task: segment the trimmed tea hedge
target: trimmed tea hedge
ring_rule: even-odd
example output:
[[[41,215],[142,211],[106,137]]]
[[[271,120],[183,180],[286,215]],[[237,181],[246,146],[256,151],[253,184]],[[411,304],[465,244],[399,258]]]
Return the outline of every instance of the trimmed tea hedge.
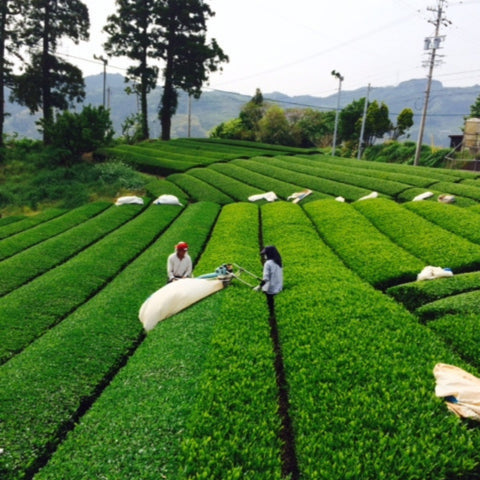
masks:
[[[33,281],[14,291],[2,299],[0,313],[0,335],[4,340],[0,346],[0,363],[2,363],[57,323],[93,296],[129,262],[149,245],[161,232],[165,230],[181,211],[181,207],[171,206],[162,207],[152,206],[138,216],[60,266],[47,272]]]
[[[428,221],[416,214],[390,200],[378,198],[354,203],[355,208],[368,218],[377,228],[392,239],[400,246],[425,262],[425,265],[431,265],[451,268],[455,272],[466,272],[480,268],[480,246],[454,234]]]
[[[377,288],[384,289],[389,286],[415,279],[417,274],[423,267],[423,262],[395,244],[390,239],[380,232],[362,215],[350,205],[330,200],[323,200],[306,204],[304,208],[319,232],[322,238],[343,261],[347,266],[368,282]]]
[[[264,174],[283,181],[292,181],[304,188],[308,188],[319,193],[324,197],[337,196],[342,196],[348,200],[354,200],[369,194],[369,190],[364,189],[345,183],[335,181],[315,176],[313,172],[303,174],[290,170],[276,166],[276,159],[257,158],[247,161],[235,161],[234,164],[253,171]],[[307,203],[315,198],[309,195],[302,203]],[[319,196],[317,193],[317,200]]]
[[[51,208],[44,211],[33,216],[29,216],[15,222],[5,225],[0,226],[0,240],[35,226],[52,219],[65,213],[67,211],[64,209]]]
[[[141,205],[125,205],[120,207],[112,206],[96,216],[81,224],[43,242],[4,260],[0,264],[0,296],[13,290],[66,260],[85,248],[97,241],[105,235],[114,230],[140,213],[145,207]]]
[[[204,181],[217,188],[237,201],[246,201],[250,195],[252,195],[264,193],[264,191],[241,182],[230,177],[211,168],[199,168],[195,169],[188,170],[189,175],[194,176]]]
[[[478,430],[469,430],[451,414],[447,413],[443,402],[435,397],[432,370],[437,362],[456,364],[478,375],[472,368],[466,365],[426,328],[404,309],[362,281],[342,264],[318,238],[297,205],[277,203],[262,206],[262,222],[265,241],[277,245],[285,262],[285,290],[278,297],[277,318],[289,389],[290,409],[295,435],[297,457],[302,479],[327,479],[368,478],[383,479],[454,478],[473,470],[479,463],[480,436]],[[308,255],[303,254],[308,244]]]
[[[67,230],[93,217],[112,205],[106,202],[94,202],[75,209],[49,221],[43,222],[35,227],[14,235],[12,235],[5,239],[0,241],[0,261],[40,242],[46,240]]]
[[[408,309],[412,311],[420,306],[445,297],[474,290],[480,289],[480,272],[473,272],[450,277],[437,279],[433,281],[418,281],[399,285],[391,287],[386,292],[401,303]]]
[[[180,236],[191,243],[190,253],[194,260],[203,247],[219,209],[218,205],[199,203],[188,208],[157,243],[153,244],[147,251],[125,269],[102,291],[54,328],[0,368],[0,401],[2,405],[0,431],[4,451],[0,458],[0,477],[6,480],[29,478],[46,461],[58,444],[117,372],[144,336],[142,326],[138,318],[138,309],[147,296],[161,285],[167,257]]]
[[[304,187],[295,184],[284,182],[268,176],[260,174],[237,165],[232,162],[225,164],[216,164],[211,166],[212,169],[243,182],[251,186],[261,189],[262,193],[273,191],[280,199],[286,199],[294,193],[304,189]],[[307,198],[311,201],[315,199],[328,198],[328,196],[319,192],[315,192]]]
[[[221,205],[223,205],[233,202],[232,198],[217,188],[189,174],[172,174],[166,179],[170,182],[178,186],[189,195],[190,199],[197,201],[208,201],[215,202]]]
[[[474,243],[480,244],[480,218],[479,214],[471,210],[462,208],[452,205],[430,202],[411,202],[404,205],[404,207],[412,211],[425,218],[431,222],[449,231]]]

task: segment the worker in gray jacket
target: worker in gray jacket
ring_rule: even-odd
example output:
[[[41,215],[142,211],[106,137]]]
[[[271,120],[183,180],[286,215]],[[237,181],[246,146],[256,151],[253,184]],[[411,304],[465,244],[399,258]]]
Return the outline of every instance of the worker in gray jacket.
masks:
[[[260,253],[264,256],[265,260],[263,271],[263,278],[260,285],[254,289],[261,290],[266,296],[269,312],[271,317],[275,317],[274,297],[283,290],[283,266],[280,254],[275,246],[266,246]]]

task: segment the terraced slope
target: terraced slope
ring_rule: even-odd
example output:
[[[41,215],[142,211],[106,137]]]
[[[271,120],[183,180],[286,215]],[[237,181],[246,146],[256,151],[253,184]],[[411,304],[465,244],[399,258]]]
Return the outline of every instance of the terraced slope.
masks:
[[[93,204],[71,212],[59,212],[0,224],[0,269],[5,287],[0,302],[0,477],[7,480],[114,479],[347,479],[427,479],[475,478],[480,475],[480,430],[453,416],[434,394],[433,368],[437,362],[454,364],[478,376],[480,371],[478,322],[480,242],[477,210],[475,192],[449,189],[449,185],[476,187],[476,174],[362,162],[281,151],[255,152],[250,160],[228,158],[229,145],[182,141],[182,150],[190,144],[190,156],[204,154],[211,161],[166,180],[153,180],[146,206]],[[239,281],[160,324],[146,336],[138,319],[138,308],[149,295],[165,283],[165,260],[178,240],[188,241],[196,275],[212,271],[223,262],[234,262],[259,275],[262,267],[258,253],[262,245],[275,244],[283,255],[285,289],[277,298],[277,318],[269,318],[264,297]],[[416,282],[416,275],[428,264],[453,268],[454,276],[427,282]],[[148,205],[160,193],[182,194],[183,207]],[[440,184],[441,190],[424,202],[405,201],[406,192],[423,192]],[[245,201],[249,195],[274,190],[281,200],[273,203]],[[290,194],[308,187],[314,192],[296,205],[286,201]],[[436,201],[440,193],[456,194],[457,204],[447,206]],[[380,198],[358,199],[376,190]],[[211,202],[212,188],[223,195]],[[155,150],[153,144],[137,148]],[[210,162],[221,155],[222,163]]]

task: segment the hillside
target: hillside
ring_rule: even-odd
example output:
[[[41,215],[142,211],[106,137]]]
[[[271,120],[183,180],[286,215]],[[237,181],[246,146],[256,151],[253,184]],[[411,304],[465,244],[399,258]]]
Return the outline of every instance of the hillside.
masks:
[[[436,371],[447,364],[480,378],[478,311],[480,300],[480,173],[362,161],[325,156],[314,150],[291,150],[245,142],[225,142],[202,139],[182,139],[128,147],[139,168],[171,168],[173,158],[183,157],[182,170],[151,180],[139,203],[119,205],[100,200],[72,209],[49,209],[39,215],[0,219],[0,473],[2,480],[160,480],[251,480],[343,480],[348,479],[431,480],[472,479],[480,476],[480,431],[475,420],[456,417],[449,409],[459,398],[435,396]],[[211,272],[224,263],[234,263],[237,277],[250,280],[246,272],[262,275],[261,247],[274,244],[282,254],[285,288],[275,298],[276,314],[270,317],[264,296],[234,277],[228,286],[146,330],[139,320],[140,307],[166,283],[165,264],[177,241],[187,241],[196,277]],[[440,266],[441,276],[428,281],[416,281],[425,266]],[[160,194],[177,194],[183,205],[156,204],[152,201]],[[249,200],[250,195],[273,190],[279,200]],[[308,188],[312,193],[295,204],[289,196]],[[445,194],[454,195],[455,203],[440,202]]]
[[[447,88],[437,81],[433,81],[428,114],[423,143],[439,146],[450,146],[448,135],[461,134],[464,116],[468,115],[473,104],[480,93],[480,85],[461,88]],[[191,121],[191,137],[205,137],[211,129],[222,122],[237,117],[241,108],[251,97],[234,93],[215,90],[204,92],[199,100],[192,100]],[[395,86],[372,88],[369,99],[388,104],[392,121],[405,108],[412,108],[415,114],[415,124],[412,129],[410,138],[416,142],[426,87],[426,80],[410,80]],[[124,93],[125,83],[121,74],[107,74],[108,103],[116,132],[120,135],[122,123],[127,116],[137,111],[137,103],[135,98]],[[285,108],[302,107],[310,107],[324,109],[336,109],[337,95],[326,97],[315,97],[307,95],[290,97],[279,92],[263,92],[265,99],[277,102]],[[7,103],[5,110],[11,114],[5,121],[5,133],[17,132],[22,136],[33,138],[39,137],[35,127],[35,118],[30,116],[26,108]],[[181,93],[177,113],[173,119],[172,138],[186,137],[188,132],[188,99]],[[87,94],[85,104],[100,105],[103,100],[103,74],[85,78]],[[149,113],[152,139],[159,137],[160,131],[156,111],[160,98],[160,89],[158,88],[150,94]],[[352,91],[342,91],[340,106],[344,106],[366,95],[367,87]]]

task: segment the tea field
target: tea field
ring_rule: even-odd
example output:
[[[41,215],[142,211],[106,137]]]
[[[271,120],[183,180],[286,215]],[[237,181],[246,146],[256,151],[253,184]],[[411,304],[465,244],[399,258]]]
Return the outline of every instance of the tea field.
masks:
[[[94,202],[72,210],[51,209],[33,217],[0,218],[0,478],[45,480],[324,479],[480,479],[480,430],[475,422],[457,418],[435,394],[434,365],[449,363],[480,377],[480,205],[480,173],[332,158],[314,150],[287,149],[258,144],[190,139],[119,147],[100,153],[125,160],[152,175],[141,205]],[[263,245],[276,244],[284,261],[284,291],[276,297],[276,318],[269,318],[265,297],[235,279],[230,286],[157,325],[147,334],[138,318],[138,310],[147,297],[166,283],[166,260],[178,241],[189,242],[195,277],[212,271],[222,263],[235,263],[260,276],[262,269],[259,252]],[[417,274],[428,265],[452,268],[453,277],[416,282]],[[162,194],[176,195],[183,205],[156,205],[152,202]],[[278,201],[249,201],[247,197],[273,191]],[[296,204],[289,200],[291,194],[307,189],[313,192]],[[445,193],[456,197],[452,205],[436,201]],[[428,200],[412,201],[427,191],[432,193]]]

